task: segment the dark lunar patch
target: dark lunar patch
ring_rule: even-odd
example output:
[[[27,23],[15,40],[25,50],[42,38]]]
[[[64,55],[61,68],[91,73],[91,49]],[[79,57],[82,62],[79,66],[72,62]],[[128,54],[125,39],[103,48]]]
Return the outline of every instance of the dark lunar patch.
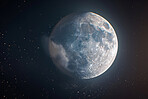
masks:
[[[109,50],[109,48],[108,44],[105,44],[104,47],[105,50]]]
[[[91,34],[95,32],[96,31],[93,25],[91,25],[88,23],[86,24],[82,24],[80,28],[81,28],[81,32],[82,32],[85,34],[83,35],[88,34],[90,33]]]
[[[80,31],[85,34],[89,32],[89,24],[82,24],[80,28]]]
[[[76,53],[72,52],[74,53],[69,56],[70,58],[70,59],[68,67],[70,70],[74,70],[74,71],[78,69],[78,68],[82,68],[86,67],[88,63],[86,59],[86,56],[84,54],[78,53],[80,54]]]
[[[108,33],[107,31],[106,39],[107,38],[109,42],[113,42],[113,39],[114,37],[112,33]]]
[[[84,43],[85,42],[89,41],[89,35],[87,36],[81,37],[81,39]]]
[[[104,31],[100,29],[99,31],[94,31],[96,32],[92,34],[92,38],[97,42],[103,43],[102,42],[102,38],[106,37],[105,36],[105,35]]]
[[[82,43],[83,41],[82,40],[78,40],[78,42],[77,40],[75,44],[73,44],[75,50],[76,50],[80,51],[83,47],[82,48]]]

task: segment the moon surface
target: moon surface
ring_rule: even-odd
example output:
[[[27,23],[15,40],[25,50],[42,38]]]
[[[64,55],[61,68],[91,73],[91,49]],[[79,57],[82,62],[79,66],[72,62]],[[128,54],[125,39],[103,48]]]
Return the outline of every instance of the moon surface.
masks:
[[[49,38],[49,50],[51,58],[52,59],[54,64],[64,73],[68,75],[82,79],[88,79],[96,77],[100,75],[106,71],[111,66],[115,59],[117,53],[118,47],[118,42],[116,34],[113,28],[109,22],[104,18],[99,15],[92,12],[86,12],[82,13],[74,13],[67,16],[60,20],[54,28]]]

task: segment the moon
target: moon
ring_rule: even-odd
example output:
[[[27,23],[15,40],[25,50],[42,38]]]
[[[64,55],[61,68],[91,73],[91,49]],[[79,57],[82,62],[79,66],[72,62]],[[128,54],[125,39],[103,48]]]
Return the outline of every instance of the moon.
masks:
[[[58,68],[64,73],[71,76],[82,79],[90,79],[98,76],[102,74],[109,69],[109,68],[113,63],[116,57],[118,49],[118,42],[117,37],[115,31],[112,26],[106,19],[99,15],[95,13],[91,12],[84,12],[82,13],[73,13],[65,17],[58,22],[54,28],[49,38],[49,50],[50,56],[53,61],[53,62],[57,68]]]

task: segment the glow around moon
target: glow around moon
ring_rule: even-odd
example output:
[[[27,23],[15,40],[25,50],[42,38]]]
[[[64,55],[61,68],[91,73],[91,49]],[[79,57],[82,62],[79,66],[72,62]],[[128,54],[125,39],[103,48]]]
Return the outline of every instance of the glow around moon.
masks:
[[[66,74],[82,79],[88,79],[96,77],[102,74],[103,73],[111,66],[115,59],[117,53],[118,47],[118,42],[116,34],[113,28],[109,22],[105,19],[99,15],[91,12],[87,12],[85,13],[74,13],[69,15],[65,17],[56,25],[49,38],[49,49],[50,55],[54,63],[60,70]]]

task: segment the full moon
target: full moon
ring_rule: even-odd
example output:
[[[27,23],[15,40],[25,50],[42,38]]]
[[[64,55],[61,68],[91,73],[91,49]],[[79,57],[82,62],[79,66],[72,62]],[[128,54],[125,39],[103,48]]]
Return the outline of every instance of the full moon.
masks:
[[[57,68],[58,68],[64,73],[71,76],[82,79],[90,79],[98,76],[102,74],[106,71],[107,71],[114,61],[115,60],[118,48],[118,42],[116,34],[113,28],[109,22],[106,19],[99,15],[92,12],[85,12],[81,13],[73,13],[67,16],[60,20],[54,28],[49,38],[49,50],[50,56],[53,61],[53,62]]]

